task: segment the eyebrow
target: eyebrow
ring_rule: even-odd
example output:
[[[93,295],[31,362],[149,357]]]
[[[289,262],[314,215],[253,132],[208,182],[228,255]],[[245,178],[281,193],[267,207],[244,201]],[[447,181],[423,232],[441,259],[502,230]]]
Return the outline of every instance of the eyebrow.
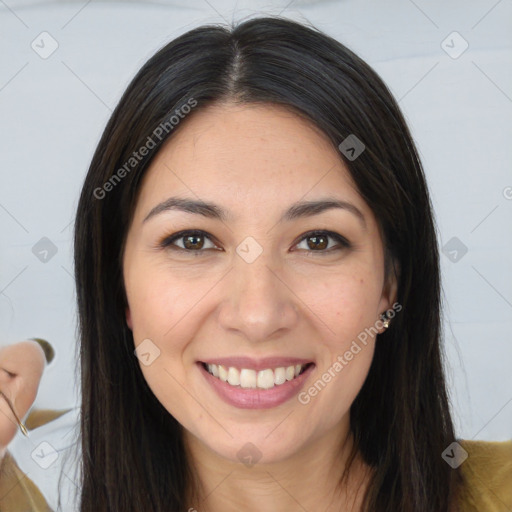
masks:
[[[172,210],[176,210],[198,215],[225,222],[232,218],[229,212],[214,203],[191,199],[175,197],[170,197],[153,208],[144,219],[143,223],[160,213]],[[293,204],[284,212],[278,222],[288,221],[320,214],[325,211],[336,208],[345,210],[351,213],[357,217],[366,230],[366,220],[362,212],[354,205],[346,201],[328,197],[313,201],[300,201]]]

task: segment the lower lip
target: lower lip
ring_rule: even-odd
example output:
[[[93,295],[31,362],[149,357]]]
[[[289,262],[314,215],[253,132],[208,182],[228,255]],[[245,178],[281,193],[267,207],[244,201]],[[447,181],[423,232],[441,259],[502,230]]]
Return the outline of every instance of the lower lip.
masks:
[[[202,363],[197,363],[206,380],[226,403],[242,409],[265,409],[275,407],[284,403],[289,400],[298,393],[306,380],[313,370],[315,365],[311,364],[304,372],[297,377],[280,385],[275,386],[269,389],[248,388],[234,387],[227,383],[212,375],[204,368]]]

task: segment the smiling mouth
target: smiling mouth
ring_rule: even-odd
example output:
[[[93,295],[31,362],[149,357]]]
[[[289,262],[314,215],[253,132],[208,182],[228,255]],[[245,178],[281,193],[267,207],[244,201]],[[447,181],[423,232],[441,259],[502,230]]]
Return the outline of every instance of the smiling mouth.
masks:
[[[315,363],[300,364],[283,367],[269,368],[257,371],[253,369],[231,367],[201,362],[203,368],[212,376],[236,388],[251,389],[269,389],[295,379]]]

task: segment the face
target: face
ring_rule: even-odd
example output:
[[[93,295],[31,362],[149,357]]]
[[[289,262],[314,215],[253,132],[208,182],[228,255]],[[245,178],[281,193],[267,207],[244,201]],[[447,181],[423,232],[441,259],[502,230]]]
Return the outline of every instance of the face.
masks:
[[[139,354],[139,365],[152,391],[165,408],[181,423],[187,436],[206,449],[233,461],[240,461],[244,450],[257,450],[261,462],[280,461],[332,434],[348,421],[349,409],[364,382],[372,359],[377,331],[383,331],[380,314],[392,307],[395,284],[385,284],[383,246],[376,220],[357,190],[338,153],[321,133],[293,113],[276,106],[222,104],[194,112],[155,157],[143,180],[125,246],[123,269],[128,305],[125,316]]]

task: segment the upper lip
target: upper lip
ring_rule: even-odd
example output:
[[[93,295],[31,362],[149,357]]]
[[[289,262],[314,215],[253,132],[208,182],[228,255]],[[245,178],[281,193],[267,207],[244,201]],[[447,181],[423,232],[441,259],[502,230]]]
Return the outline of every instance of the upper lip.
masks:
[[[272,368],[285,367],[313,363],[313,360],[294,357],[281,357],[277,356],[258,359],[242,356],[235,357],[213,358],[199,361],[206,364],[212,364],[221,365],[225,367],[232,367],[242,369],[247,369],[262,370]]]

